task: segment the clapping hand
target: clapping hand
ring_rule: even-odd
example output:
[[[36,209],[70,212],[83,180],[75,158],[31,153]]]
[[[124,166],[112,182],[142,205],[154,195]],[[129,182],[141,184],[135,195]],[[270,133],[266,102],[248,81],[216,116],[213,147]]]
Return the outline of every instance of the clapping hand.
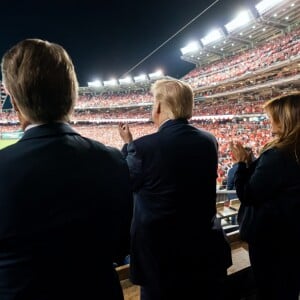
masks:
[[[235,142],[231,141],[230,144],[230,149],[232,152],[233,157],[235,157],[235,160],[238,162],[244,162],[248,164],[252,162],[252,155],[251,151],[247,151],[240,142]]]
[[[129,125],[126,123],[119,123],[118,127],[120,136],[124,142],[124,143],[128,143],[132,142],[133,139],[132,134],[129,128]]]

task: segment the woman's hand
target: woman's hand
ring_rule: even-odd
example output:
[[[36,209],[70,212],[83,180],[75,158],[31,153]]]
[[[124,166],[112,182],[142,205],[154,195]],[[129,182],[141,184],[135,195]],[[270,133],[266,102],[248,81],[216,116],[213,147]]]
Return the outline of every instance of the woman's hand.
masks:
[[[247,151],[242,145],[239,141],[235,143],[231,141],[230,144],[230,149],[232,153],[233,156],[237,162],[244,162],[248,164],[252,162],[251,152]]]

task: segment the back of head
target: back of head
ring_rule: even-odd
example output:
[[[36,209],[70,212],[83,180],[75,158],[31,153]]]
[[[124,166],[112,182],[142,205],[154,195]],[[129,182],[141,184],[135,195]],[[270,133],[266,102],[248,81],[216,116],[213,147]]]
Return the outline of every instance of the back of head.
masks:
[[[294,151],[300,147],[300,93],[292,93],[292,94],[281,96],[270,100],[265,103],[264,108],[266,112],[270,115],[274,122],[280,126],[280,130],[277,134],[275,140],[268,144],[266,148],[275,147],[287,149],[291,149]]]
[[[60,45],[37,39],[27,39],[20,42],[7,51],[4,55],[1,64],[3,81],[6,89],[22,114],[32,123],[44,123],[58,121],[67,121],[69,116],[75,104],[78,92],[78,84],[73,64],[68,54]]]
[[[184,118],[188,119],[192,117],[192,113],[194,104],[194,97],[192,89],[188,84],[182,81],[174,79],[162,79],[158,80],[152,85],[151,90],[157,101],[158,101],[168,109],[172,112],[174,118],[176,119],[180,118]]]

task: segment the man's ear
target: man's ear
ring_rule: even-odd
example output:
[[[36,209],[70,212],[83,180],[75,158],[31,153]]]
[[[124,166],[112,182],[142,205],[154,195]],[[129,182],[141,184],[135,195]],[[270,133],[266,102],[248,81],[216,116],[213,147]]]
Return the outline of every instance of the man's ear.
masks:
[[[159,101],[156,106],[156,113],[159,114],[161,113],[161,104]]]

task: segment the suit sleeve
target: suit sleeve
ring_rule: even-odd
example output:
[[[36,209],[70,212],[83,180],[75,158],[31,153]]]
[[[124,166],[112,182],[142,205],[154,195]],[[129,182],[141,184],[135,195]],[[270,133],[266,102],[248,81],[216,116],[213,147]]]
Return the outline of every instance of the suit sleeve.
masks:
[[[235,171],[232,167],[231,169],[229,169],[227,176],[227,190],[233,190],[235,189],[234,182],[234,175]]]
[[[137,191],[142,184],[143,173],[142,168],[142,158],[140,153],[139,153],[135,142],[130,142],[132,143],[125,144],[122,149],[122,152],[126,159],[130,174],[131,183],[133,191]]]
[[[113,186],[112,191],[111,189],[109,194],[113,196],[114,201],[111,201],[111,206],[113,213],[112,223],[113,233],[111,237],[113,242],[113,256],[114,262],[120,264],[124,261],[124,257],[130,253],[130,230],[132,218],[133,210],[133,196],[131,191],[129,173],[128,167],[124,157],[118,149],[112,149],[113,154],[115,163],[114,168],[114,184],[117,184],[117,186]]]

